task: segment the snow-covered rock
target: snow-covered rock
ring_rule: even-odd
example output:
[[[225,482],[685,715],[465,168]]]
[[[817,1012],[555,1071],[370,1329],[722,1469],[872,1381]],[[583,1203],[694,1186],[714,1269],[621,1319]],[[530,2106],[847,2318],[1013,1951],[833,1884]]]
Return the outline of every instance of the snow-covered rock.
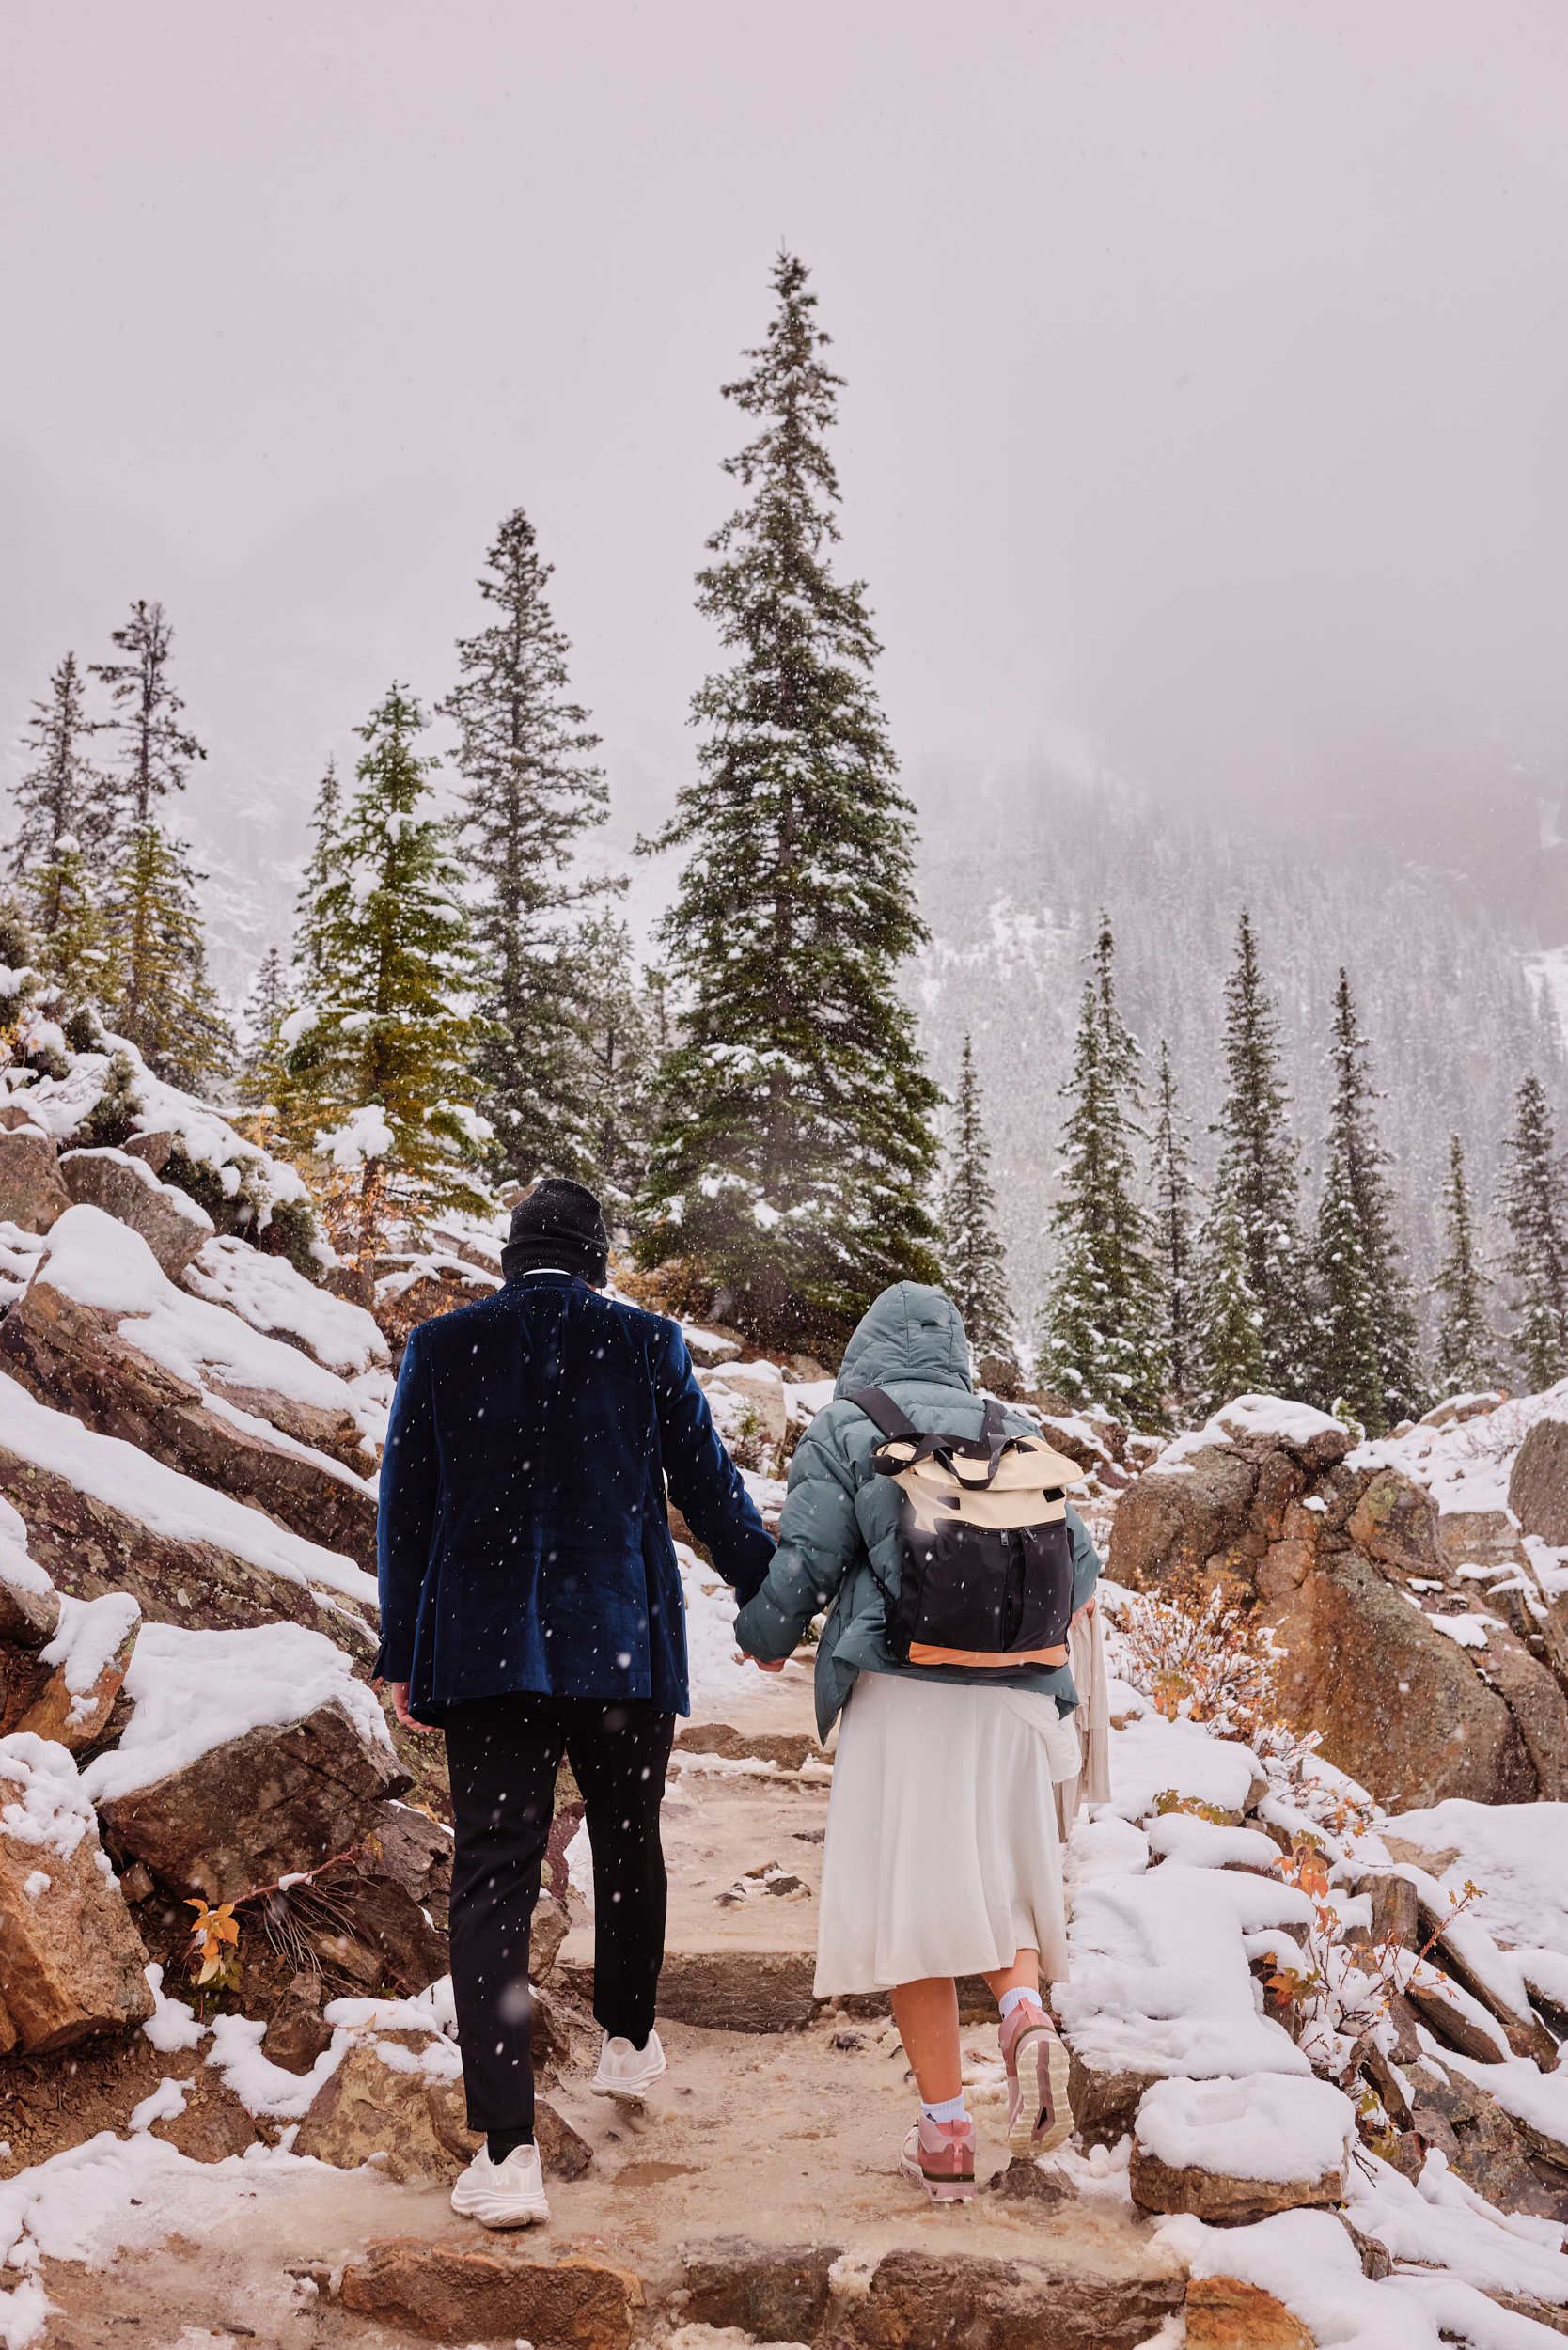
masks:
[[[0,1739],[0,2053],[14,2046],[30,2055],[67,2046],[99,2030],[138,2023],[153,2012],[145,1974],[147,1956],[100,1841],[93,1806],[64,1747],[24,1732]]]
[[[45,1233],[71,1202],[60,1174],[55,1142],[40,1127],[27,1123],[0,1132],[0,1219],[31,1233]]]
[[[165,1276],[176,1281],[215,1229],[208,1213],[180,1188],[162,1183],[146,1161],[116,1148],[81,1148],[63,1153],[58,1171],[72,1202],[95,1205],[142,1235]]]
[[[1261,2219],[1274,2211],[1342,2202],[1356,2115],[1350,2099],[1332,2085],[1312,2078],[1265,2074],[1202,2080],[1165,2079],[1151,2086],[1138,2105],[1129,2183],[1135,2202],[1153,2212],[1194,2212],[1203,2218],[1233,2224]]]

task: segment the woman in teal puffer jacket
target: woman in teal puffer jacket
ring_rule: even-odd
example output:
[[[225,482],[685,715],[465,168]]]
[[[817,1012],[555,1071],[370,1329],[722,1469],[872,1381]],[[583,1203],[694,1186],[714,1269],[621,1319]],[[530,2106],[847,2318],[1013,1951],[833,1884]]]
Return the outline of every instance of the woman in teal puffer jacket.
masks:
[[[985,1410],[968,1377],[969,1351],[959,1312],[942,1292],[907,1282],[886,1291],[860,1323],[846,1351],[834,1399],[802,1436],[792,1465],[776,1552],[764,1584],[736,1617],[737,1641],[760,1664],[776,1666],[790,1655],[814,1616],[827,1611],[816,1655],[816,1710],[823,1738],[842,1713],[824,1853],[816,1989],[821,1998],[886,1989],[920,2089],[921,2112],[905,2143],[901,2167],[936,2201],[973,2194],[975,2135],[962,2094],[956,1976],[982,1974],[999,2001],[1011,2143],[1018,2153],[1041,2153],[1067,2136],[1066,2058],[1040,1998],[1040,1978],[1065,1980],[1067,1958],[1054,1782],[1078,1771],[1077,1697],[1067,1666],[1021,1669],[898,1664],[887,1646],[886,1591],[899,1590],[901,1491],[871,1461],[882,1435],[850,1395],[868,1386],[884,1390],[917,1430],[977,1438]],[[1091,1606],[1100,1566],[1086,1528],[1069,1507],[1075,1615]],[[1005,1416],[1009,1435],[1037,1433],[1021,1415]]]

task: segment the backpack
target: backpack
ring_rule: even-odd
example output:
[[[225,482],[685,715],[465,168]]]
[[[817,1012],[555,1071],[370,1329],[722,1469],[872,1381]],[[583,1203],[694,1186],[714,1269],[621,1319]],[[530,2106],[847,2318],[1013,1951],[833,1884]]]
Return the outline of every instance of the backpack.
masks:
[[[878,1580],[887,1606],[886,1633],[889,1649],[898,1663],[1027,1669],[1065,1665],[1074,1586],[1072,1541],[1066,1523],[1064,1487],[1081,1480],[1083,1471],[1039,1438],[1008,1436],[999,1405],[988,1397],[978,1438],[917,1431],[886,1392],[870,1386],[846,1396],[874,1423],[885,1440],[871,1453],[876,1471],[902,1487],[900,1586],[896,1595]]]

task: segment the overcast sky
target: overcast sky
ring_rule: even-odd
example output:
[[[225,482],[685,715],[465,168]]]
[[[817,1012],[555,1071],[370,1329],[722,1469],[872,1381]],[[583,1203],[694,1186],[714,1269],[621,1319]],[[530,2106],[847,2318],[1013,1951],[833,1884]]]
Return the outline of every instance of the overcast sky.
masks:
[[[618,793],[618,833],[653,818],[689,765],[686,700],[713,647],[690,601],[703,540],[731,503],[718,462],[744,435],[717,389],[767,322],[769,264],[782,239],[808,261],[841,372],[845,564],[867,579],[886,650],[880,683],[906,772],[922,797],[1045,754],[1110,768],[1231,813],[1299,822],[1338,841],[1378,822],[1415,854],[1467,864],[1568,937],[1536,852],[1568,776],[1567,10],[1432,0],[1011,5],[1006,0],[694,0],[212,7],[76,1],[8,15],[0,169],[5,361],[0,369],[0,731],[7,746],[64,649],[97,658],[133,595],[166,603],[191,719],[212,750],[195,815],[221,840],[230,819],[286,857],[324,759],[396,672],[432,698],[451,682],[450,639],[477,623],[473,579],[494,524],[518,502],[534,518]]]

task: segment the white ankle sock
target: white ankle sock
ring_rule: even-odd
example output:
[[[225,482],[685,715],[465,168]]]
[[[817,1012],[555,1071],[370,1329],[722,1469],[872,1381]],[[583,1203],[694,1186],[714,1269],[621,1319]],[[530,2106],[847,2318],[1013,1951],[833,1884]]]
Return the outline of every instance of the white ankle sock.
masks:
[[[1026,1987],[1016,1987],[999,1995],[999,2018],[1004,2021],[1020,2003],[1028,2002],[1038,2006],[1042,2003],[1037,1990]]]
[[[967,2120],[967,2115],[963,2090],[954,2098],[935,2104],[922,2102],[921,2110],[925,2117],[936,2123],[949,2123]]]

